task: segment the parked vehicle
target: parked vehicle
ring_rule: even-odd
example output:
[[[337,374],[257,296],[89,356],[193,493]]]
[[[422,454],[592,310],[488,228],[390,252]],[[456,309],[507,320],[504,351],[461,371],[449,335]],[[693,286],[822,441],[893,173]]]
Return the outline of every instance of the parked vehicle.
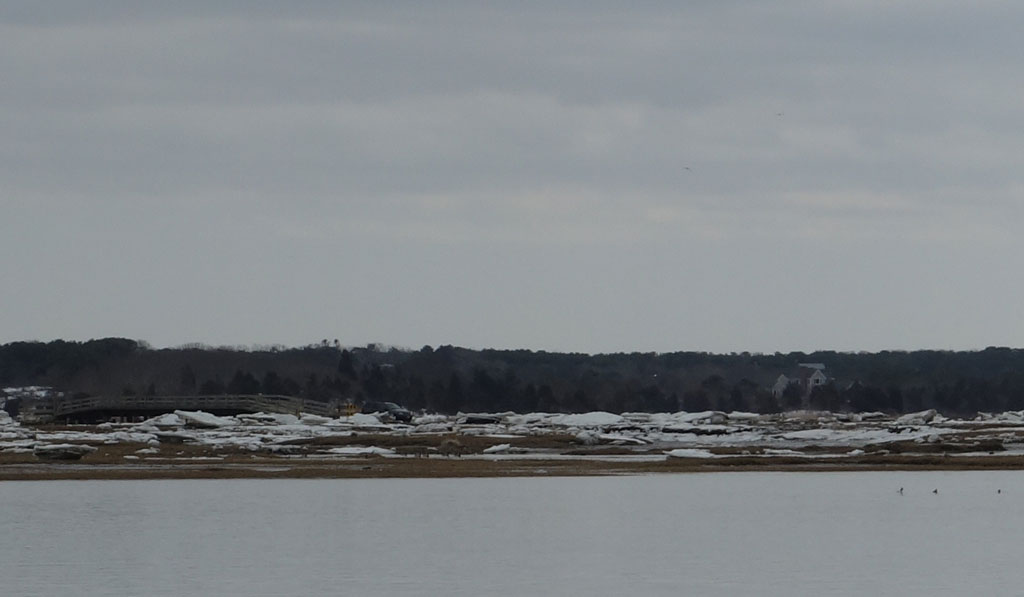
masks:
[[[362,409],[363,413],[381,413],[390,417],[396,421],[403,422],[411,422],[413,417],[412,413],[407,409],[393,402],[388,402],[368,401],[363,404]]]

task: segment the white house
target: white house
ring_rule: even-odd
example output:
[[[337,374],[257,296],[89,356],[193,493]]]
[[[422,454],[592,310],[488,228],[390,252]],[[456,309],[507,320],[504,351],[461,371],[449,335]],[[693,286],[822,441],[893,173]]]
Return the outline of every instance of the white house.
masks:
[[[799,363],[797,369],[791,377],[784,374],[780,375],[772,387],[773,396],[779,399],[790,385],[798,385],[802,390],[802,395],[808,397],[815,387],[824,385],[828,382],[828,378],[825,373],[825,365],[821,363]]]

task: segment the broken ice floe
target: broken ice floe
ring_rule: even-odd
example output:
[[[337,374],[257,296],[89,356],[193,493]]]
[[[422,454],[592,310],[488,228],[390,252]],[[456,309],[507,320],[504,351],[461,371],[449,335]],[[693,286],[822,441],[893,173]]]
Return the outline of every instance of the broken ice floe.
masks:
[[[720,458],[732,455],[825,457],[856,456],[878,452],[904,453],[918,449],[929,453],[954,449],[961,454],[1024,451],[1024,412],[982,413],[970,420],[949,419],[931,410],[896,417],[878,413],[799,412],[767,415],[718,411],[663,413],[487,413],[417,416],[409,423],[382,422],[377,416],[365,414],[333,418],[316,415],[254,413],[225,417],[199,411],[175,411],[135,424],[109,424],[79,428],[72,426],[46,431],[19,424],[4,413],[0,417],[0,452],[17,453],[64,444],[134,444],[147,451],[136,453],[144,459],[156,455],[151,450],[182,443],[214,450],[235,450],[294,457],[325,455],[336,457],[407,456],[411,454],[372,446],[375,436],[410,437],[408,443],[391,440],[382,445],[437,445],[442,437],[472,438],[473,453],[495,457],[608,457],[705,457],[704,452]],[[365,445],[353,436],[366,436]]]

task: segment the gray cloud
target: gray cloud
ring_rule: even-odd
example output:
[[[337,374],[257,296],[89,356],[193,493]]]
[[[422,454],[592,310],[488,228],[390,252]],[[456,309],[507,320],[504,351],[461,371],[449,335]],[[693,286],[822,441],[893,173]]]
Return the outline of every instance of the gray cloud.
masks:
[[[167,345],[189,341],[300,343],[330,335],[351,343],[458,344],[586,350],[778,350],[822,348],[967,347],[1019,343],[1024,326],[1015,324],[1022,178],[1014,160],[1024,149],[1019,71],[1024,10],[1005,3],[792,2],[769,4],[744,2],[646,3],[638,7],[607,3],[436,4],[258,3],[23,3],[0,12],[0,272],[8,288],[1,339],[128,335]]]

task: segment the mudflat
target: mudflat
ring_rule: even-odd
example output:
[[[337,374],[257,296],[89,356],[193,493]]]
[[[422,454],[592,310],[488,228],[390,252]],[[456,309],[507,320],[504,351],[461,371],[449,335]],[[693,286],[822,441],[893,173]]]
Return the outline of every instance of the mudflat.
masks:
[[[656,448],[594,447],[574,447],[562,438],[530,438],[530,447],[511,453],[486,454],[469,447],[487,442],[480,438],[465,438],[463,454],[438,454],[435,450],[446,440],[439,436],[419,439],[425,449],[402,454],[397,451],[342,454],[300,453],[280,455],[256,454],[246,450],[187,444],[162,445],[158,448],[132,442],[93,445],[97,449],[77,460],[61,461],[42,459],[30,452],[0,453],[0,481],[99,479],[354,478],[428,478],[613,475],[746,471],[972,470],[1024,470],[1024,454],[928,453],[895,453],[882,451],[848,454],[814,448],[777,455],[770,449],[722,447],[696,457],[672,456],[672,452]],[[396,437],[366,435],[355,438],[334,438],[333,445],[364,444],[378,446],[396,442]]]

